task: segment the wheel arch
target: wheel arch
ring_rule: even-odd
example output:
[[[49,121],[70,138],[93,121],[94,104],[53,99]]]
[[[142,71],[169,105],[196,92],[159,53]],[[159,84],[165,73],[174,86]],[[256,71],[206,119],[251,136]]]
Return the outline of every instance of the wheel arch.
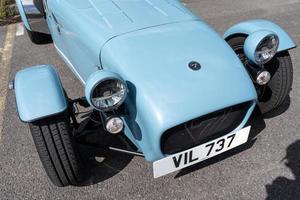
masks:
[[[52,66],[48,65],[41,65],[37,66],[31,67],[20,71],[16,74],[14,82],[15,94],[16,98],[17,110],[21,121],[26,122],[33,122],[40,119],[58,114],[63,112],[67,110],[68,108],[67,98],[66,97],[59,77],[56,71]]]
[[[232,26],[224,33],[223,38],[227,41],[232,38],[238,36],[246,36],[250,35],[250,34],[258,31],[265,30],[272,31],[278,35],[280,42],[279,46],[278,51],[279,52],[291,49],[296,47],[297,45],[296,44],[286,31],[285,31],[278,25],[272,22],[267,20],[258,19],[256,20],[252,20],[241,22]]]
[[[50,34],[50,32],[47,24],[43,0],[36,0],[30,1],[20,0],[16,0],[16,2],[22,21],[24,25],[28,31],[46,34]]]

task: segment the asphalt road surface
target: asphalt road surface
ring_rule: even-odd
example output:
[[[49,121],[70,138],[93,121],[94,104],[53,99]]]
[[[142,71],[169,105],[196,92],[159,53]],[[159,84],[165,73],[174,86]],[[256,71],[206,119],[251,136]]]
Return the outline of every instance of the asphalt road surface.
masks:
[[[16,114],[15,102],[13,92],[6,90],[7,80],[13,78],[16,71],[27,66],[39,64],[52,64],[57,67],[69,97],[76,97],[82,94],[82,87],[55,52],[52,44],[42,46],[32,45],[20,26],[13,25],[8,27],[0,27],[0,89],[0,158],[0,199],[156,199],[253,199],[300,199],[300,84],[300,48],[290,51],[294,66],[294,86],[289,98],[282,107],[273,117],[266,119],[256,119],[251,121],[253,129],[251,134],[257,139],[244,146],[235,150],[202,163],[158,179],[152,179],[152,165],[142,158],[132,157],[90,149],[82,148],[81,153],[85,156],[89,166],[90,177],[86,184],[80,187],[73,187],[59,188],[52,185],[46,176],[36,151],[27,125],[20,122]],[[221,34],[231,25],[242,20],[258,18],[266,18],[274,21],[287,30],[297,43],[300,44],[300,0],[207,0],[186,0],[187,5],[191,8],[210,24]],[[101,162],[102,157],[106,157],[105,161]]]

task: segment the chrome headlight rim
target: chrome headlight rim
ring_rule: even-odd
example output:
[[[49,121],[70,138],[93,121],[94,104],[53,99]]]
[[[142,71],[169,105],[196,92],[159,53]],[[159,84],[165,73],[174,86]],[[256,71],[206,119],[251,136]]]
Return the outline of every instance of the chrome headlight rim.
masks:
[[[259,43],[257,45],[255,49],[254,55],[255,63],[259,65],[263,65],[267,63],[271,60],[273,59],[277,52],[279,45],[279,37],[274,33],[270,33],[261,39]],[[257,57],[258,52],[262,52],[261,50],[259,51],[259,48],[264,48],[260,46],[264,45],[262,44],[267,42],[266,41],[275,39],[276,43],[273,48],[265,50],[272,51],[272,56],[270,56],[266,59],[262,60],[258,60]]]
[[[102,112],[106,112],[108,111],[115,110],[121,106],[124,102],[126,99],[128,91],[127,85],[125,81],[119,78],[115,77],[107,77],[103,79],[102,79],[95,83],[91,90],[89,98],[91,105],[96,109]],[[96,88],[102,83],[109,80],[116,81],[117,81],[123,85],[124,89],[124,94],[121,100],[117,103],[112,106],[107,107],[105,108],[101,108],[95,105],[93,101],[93,95]]]

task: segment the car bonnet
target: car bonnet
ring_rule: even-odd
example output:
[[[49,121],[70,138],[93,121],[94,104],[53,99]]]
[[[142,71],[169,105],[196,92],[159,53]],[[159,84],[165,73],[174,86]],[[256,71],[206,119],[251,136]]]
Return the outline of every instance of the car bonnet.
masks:
[[[145,28],[150,27],[171,23],[183,21],[198,19],[194,14],[181,3],[177,0],[100,0],[102,1],[96,0],[83,1],[81,0],[68,0],[70,5],[78,11],[83,15],[90,15],[89,19],[97,22],[97,23],[101,28],[102,32],[104,32],[111,37],[125,33]]]
[[[226,42],[213,30],[203,22],[199,21],[192,21],[176,24],[170,24],[163,26],[150,28],[134,32],[117,37],[108,42],[102,50],[101,59],[104,68],[115,72],[119,74],[126,80],[129,88],[129,95],[126,102],[130,112],[130,118],[135,121],[142,133],[141,141],[137,140],[138,145],[142,148],[150,144],[156,145],[162,133],[168,129],[184,122],[217,110],[244,102],[248,101],[252,101],[256,99],[256,92],[253,84],[246,70],[234,52]],[[194,61],[200,64],[196,70],[191,69],[189,64]],[[132,126],[132,132],[135,132],[136,126]],[[143,139],[147,140],[144,144]]]

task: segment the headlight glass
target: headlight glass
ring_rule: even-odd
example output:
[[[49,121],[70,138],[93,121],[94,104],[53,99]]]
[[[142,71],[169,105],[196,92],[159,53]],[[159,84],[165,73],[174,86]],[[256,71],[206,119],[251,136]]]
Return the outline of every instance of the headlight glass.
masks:
[[[91,97],[91,101],[94,106],[100,110],[106,111],[109,110],[116,108],[121,105],[124,101],[126,97],[127,93],[127,88],[125,84],[122,80],[114,79],[107,79],[97,84],[97,86],[93,89]]]
[[[275,55],[277,51],[279,44],[279,40],[277,36],[272,34],[264,38],[259,44],[256,49],[255,55],[255,59],[258,65],[259,64],[264,64],[271,60]]]
[[[124,126],[123,120],[119,117],[113,117],[109,118],[106,122],[106,125],[105,126],[107,131],[112,134],[117,134],[121,132],[123,130]]]

